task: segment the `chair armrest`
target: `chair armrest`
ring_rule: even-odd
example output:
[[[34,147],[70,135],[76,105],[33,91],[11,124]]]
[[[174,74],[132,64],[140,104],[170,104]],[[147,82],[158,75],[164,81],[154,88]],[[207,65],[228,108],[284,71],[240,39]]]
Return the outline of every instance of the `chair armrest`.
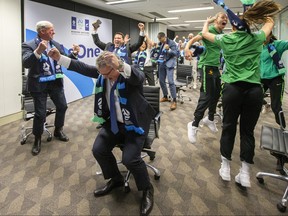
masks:
[[[160,118],[163,113],[161,110],[154,118],[155,133],[155,135],[158,139],[159,138],[159,134],[160,124]]]

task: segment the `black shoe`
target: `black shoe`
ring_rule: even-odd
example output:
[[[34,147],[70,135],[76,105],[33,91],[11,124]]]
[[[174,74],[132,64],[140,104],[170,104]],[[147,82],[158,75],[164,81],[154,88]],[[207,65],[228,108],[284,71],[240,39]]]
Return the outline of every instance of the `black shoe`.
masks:
[[[58,138],[60,140],[65,142],[69,141],[69,139],[64,133],[62,129],[61,130],[57,130],[55,129],[54,133],[54,137]]]
[[[41,150],[41,138],[36,138],[35,136],[35,139],[31,152],[33,156],[35,156],[39,154]]]
[[[152,185],[150,185],[152,186],[148,189],[144,191],[143,190],[143,195],[141,203],[140,215],[142,216],[146,216],[149,215],[153,208],[154,198],[153,199],[154,195],[154,189]]]
[[[115,181],[111,179],[107,183],[103,188],[97,189],[94,191],[94,196],[96,197],[103,196],[107,194],[113,190],[115,188],[120,187],[124,185],[124,180],[116,181]]]

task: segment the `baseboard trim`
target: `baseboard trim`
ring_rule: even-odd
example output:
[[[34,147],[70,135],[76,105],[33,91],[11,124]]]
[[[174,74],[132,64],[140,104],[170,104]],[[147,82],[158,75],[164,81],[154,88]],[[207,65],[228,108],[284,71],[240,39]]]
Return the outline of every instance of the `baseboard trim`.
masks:
[[[0,126],[2,126],[9,123],[19,120],[23,118],[23,111],[20,111],[20,112],[9,115],[2,117],[0,117]]]

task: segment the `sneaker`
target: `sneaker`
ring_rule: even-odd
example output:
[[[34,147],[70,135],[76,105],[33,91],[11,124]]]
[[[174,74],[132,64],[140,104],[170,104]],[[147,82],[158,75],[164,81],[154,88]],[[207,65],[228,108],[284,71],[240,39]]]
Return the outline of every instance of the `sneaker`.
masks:
[[[177,107],[177,103],[176,102],[172,102],[170,108],[171,111],[175,110]]]
[[[193,85],[193,89],[196,89],[197,87],[197,83],[194,83]]]
[[[219,131],[218,130],[214,121],[210,121],[208,118],[208,116],[207,116],[202,120],[204,125],[208,126],[208,127],[211,131],[215,133]]]
[[[250,178],[250,176],[248,172],[244,172],[241,168],[240,171],[235,177],[235,182],[237,182],[237,183],[242,185],[240,186],[247,187],[251,187]]]
[[[222,180],[227,181],[231,181],[230,170],[230,164],[229,160],[222,156],[221,155],[222,160],[220,169],[219,170],[219,175],[221,176]]]
[[[160,102],[169,102],[169,99],[166,97],[162,97],[160,100]]]
[[[270,105],[268,104],[264,104],[266,105],[263,105],[261,113],[264,114],[269,112],[270,110]]]
[[[199,127],[192,126],[192,122],[190,122],[187,124],[188,134],[188,139],[192,144],[196,143],[198,128]]]

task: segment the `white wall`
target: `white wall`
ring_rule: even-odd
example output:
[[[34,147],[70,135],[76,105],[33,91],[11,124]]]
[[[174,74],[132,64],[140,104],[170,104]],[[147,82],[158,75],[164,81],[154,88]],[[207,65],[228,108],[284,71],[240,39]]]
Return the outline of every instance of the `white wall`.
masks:
[[[0,45],[1,49],[0,54],[0,116],[0,126],[1,124],[1,117],[10,115],[21,111],[21,99],[18,94],[22,92],[22,80],[21,75],[22,71],[21,48],[21,0],[0,0],[0,24],[1,28],[0,39]]]

